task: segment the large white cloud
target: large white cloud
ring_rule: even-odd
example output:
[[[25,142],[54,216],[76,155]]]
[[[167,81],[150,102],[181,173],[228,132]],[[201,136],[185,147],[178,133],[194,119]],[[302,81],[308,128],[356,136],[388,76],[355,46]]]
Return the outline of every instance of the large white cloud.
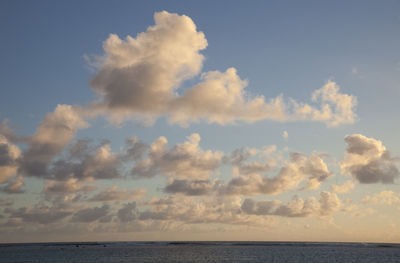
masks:
[[[398,178],[400,174],[396,164],[396,160],[392,158],[390,153],[382,143],[381,141],[358,134],[345,136],[345,140],[348,145],[343,161],[341,163],[341,168],[343,172],[354,176],[359,182],[364,184],[379,183],[384,183],[389,184],[394,183],[396,178]]]
[[[194,76],[200,72],[204,56],[198,52],[206,48],[207,42],[203,33],[197,31],[196,26],[189,17],[170,13],[163,11],[154,14],[155,25],[148,28],[146,32],[138,34],[136,38],[128,36],[122,41],[117,35],[111,34],[103,46],[105,53],[101,59],[95,62],[101,68],[91,81],[91,88],[103,96],[103,104],[114,111],[122,113],[127,112],[137,112],[150,115],[159,114],[165,111],[170,101],[176,96],[175,91],[180,85],[182,81]]]
[[[109,114],[113,120],[120,121],[128,117],[144,118],[153,120],[158,117],[163,116],[168,118],[170,122],[185,125],[191,122],[202,120],[212,123],[224,124],[239,121],[252,122],[262,120],[289,121],[302,120],[323,122],[330,126],[352,123],[357,119],[354,110],[358,100],[353,96],[340,93],[339,87],[334,81],[329,81],[321,88],[312,93],[312,105],[290,99],[286,101],[282,95],[267,99],[262,95],[251,96],[246,89],[248,82],[240,78],[234,66],[223,72],[218,70],[202,73],[200,82],[180,93],[178,92],[184,80],[194,77],[201,72],[204,56],[198,52],[207,48],[207,40],[202,32],[197,31],[195,23],[188,16],[169,13],[162,11],[154,14],[155,25],[148,28],[146,32],[138,34],[136,38],[129,36],[124,40],[120,39],[117,35],[111,34],[103,45],[104,55],[90,62],[99,69],[89,84],[100,96],[100,101],[93,103],[90,109]]]

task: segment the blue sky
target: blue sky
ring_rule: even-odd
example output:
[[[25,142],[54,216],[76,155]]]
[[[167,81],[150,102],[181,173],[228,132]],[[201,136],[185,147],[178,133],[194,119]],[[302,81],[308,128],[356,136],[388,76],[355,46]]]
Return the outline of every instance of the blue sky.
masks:
[[[3,191],[0,195],[1,200],[12,200],[13,204],[2,209],[1,230],[10,233],[14,241],[24,241],[21,232],[30,231],[44,240],[51,240],[51,235],[40,236],[40,222],[29,222],[24,215],[5,211],[9,207],[45,211],[38,205],[44,202],[47,208],[56,211],[60,197],[83,196],[81,202],[71,204],[68,216],[53,221],[54,233],[78,219],[79,211],[108,204],[110,222],[102,223],[100,218],[81,224],[75,235],[64,240],[80,239],[84,229],[92,229],[96,226],[113,229],[113,240],[130,239],[112,228],[121,221],[116,212],[130,202],[136,202],[138,209],[154,211],[161,208],[144,204],[153,198],[187,198],[201,205],[207,204],[202,195],[191,196],[181,192],[166,192],[166,186],[175,180],[188,179],[177,172],[159,170],[155,176],[149,179],[134,175],[126,177],[110,176],[110,180],[99,179],[89,174],[90,180],[71,175],[75,186],[64,192],[50,195],[47,185],[67,183],[67,178],[57,178],[51,172],[54,162],[68,155],[69,148],[79,139],[92,139],[92,147],[108,140],[111,152],[121,155],[126,149],[125,138],[135,135],[148,146],[161,136],[167,137],[169,149],[188,140],[188,136],[196,132],[202,137],[199,145],[204,151],[223,152],[225,161],[216,168],[209,168],[210,177],[188,178],[192,180],[222,180],[225,185],[233,178],[234,161],[231,153],[242,147],[261,149],[265,146],[276,145],[276,151],[266,159],[278,162],[274,170],[256,175],[272,178],[284,167],[294,165],[288,159],[291,152],[301,153],[308,158],[313,154],[327,153],[329,157],[321,157],[334,176],[322,179],[320,187],[305,191],[297,187],[277,194],[263,193],[245,194],[237,196],[244,212],[261,225],[265,223],[271,231],[276,231],[275,239],[285,239],[285,231],[298,229],[282,225],[286,219],[299,228],[311,221],[322,228],[348,217],[352,223],[359,219],[350,215],[351,206],[364,207],[362,220],[378,220],[376,204],[380,201],[366,201],[365,196],[390,191],[391,198],[399,198],[398,171],[390,175],[395,181],[382,183],[382,179],[367,184],[354,172],[340,167],[345,162],[350,163],[353,159],[346,159],[346,147],[355,142],[344,142],[345,135],[363,134],[362,140],[372,139],[377,152],[381,141],[394,159],[382,159],[382,165],[376,173],[388,173],[388,167],[398,167],[396,156],[400,156],[399,126],[400,62],[400,4],[396,1],[338,1],[332,2],[310,1],[299,2],[291,1],[228,1],[210,2],[157,1],[145,2],[123,1],[115,2],[105,1],[65,2],[43,1],[30,2],[18,1],[5,1],[0,4],[0,70],[1,74],[0,121],[7,119],[15,134],[26,136],[25,140],[14,140],[2,131],[5,139],[0,144],[17,146],[21,152],[12,167],[16,171],[0,182]],[[109,122],[110,114],[120,114],[106,103],[114,94],[112,89],[106,96],[94,88],[93,79],[103,75],[106,63],[94,68],[86,57],[112,57],[102,46],[112,33],[124,40],[127,35],[133,38],[154,24],[154,13],[162,11],[188,16],[197,27],[194,33],[203,32],[208,46],[192,52],[203,56],[200,70],[195,70],[172,91],[183,98],[186,92],[205,80],[200,76],[211,71],[225,72],[230,67],[235,67],[237,76],[248,82],[243,98],[250,100],[258,96],[265,96],[265,102],[282,94],[288,106],[290,98],[319,109],[319,104],[311,101],[312,93],[331,82],[340,87],[340,94],[356,97],[357,103],[351,109],[355,116],[351,121],[330,127],[329,120],[316,120],[309,116],[302,118],[295,112],[287,119],[273,120],[263,117],[255,121],[224,112],[226,118],[233,118],[235,123],[207,123],[208,114],[197,122],[193,120],[197,110],[188,104],[179,110],[188,114],[186,126],[168,122],[167,117],[176,114],[167,105],[164,114],[152,109],[146,111],[158,116],[153,124],[145,125],[139,121],[125,119],[117,124]],[[30,150],[39,147],[35,137],[46,114],[54,112],[59,103],[90,108],[78,113],[90,127],[79,126],[47,164],[45,174],[33,176],[23,168]],[[288,218],[276,212],[258,216],[242,207],[245,199],[290,201],[295,195],[305,198],[313,196],[319,197],[321,191],[329,191],[337,197],[341,204],[332,214],[312,214],[299,218]],[[147,189],[147,194],[135,200],[124,199],[117,202],[89,203],[89,199],[104,189],[115,186],[121,189]],[[189,239],[194,232],[208,233],[213,228],[172,216],[168,220],[163,218],[162,223],[183,224],[188,227],[187,233],[170,230],[177,239]],[[348,226],[338,224],[344,230],[341,237],[330,232],[322,238],[326,240],[379,240],[379,234],[388,229],[378,229],[368,237],[358,233],[347,234]],[[356,186],[343,196],[331,190],[331,185],[341,184],[350,180]],[[166,233],[146,225],[149,236],[143,235],[143,239],[165,239]],[[5,191],[16,179],[25,181],[18,194]],[[93,113],[95,117],[85,117],[94,101],[100,101],[101,113]],[[129,117],[141,118],[144,114],[131,104],[127,109]],[[298,239],[317,240],[315,229],[308,234],[299,230]],[[393,201],[394,211],[387,214],[388,222],[398,215],[400,201]],[[83,191],[81,185],[93,184],[99,187],[91,191]],[[215,222],[239,232],[243,224],[235,230],[231,222]],[[246,236],[226,236],[226,239],[251,239],[251,233]],[[89,239],[102,239],[101,232],[89,234]],[[12,228],[10,222],[25,223],[24,228]],[[263,162],[265,158],[255,155],[252,160]],[[131,225],[140,224],[151,223],[134,220]],[[313,175],[307,172],[301,176],[310,179]],[[122,169],[127,171],[132,163],[127,163]],[[395,236],[390,240],[399,242],[400,236]],[[282,138],[283,131],[288,132],[288,138]],[[121,67],[115,64],[113,70],[118,71]]]

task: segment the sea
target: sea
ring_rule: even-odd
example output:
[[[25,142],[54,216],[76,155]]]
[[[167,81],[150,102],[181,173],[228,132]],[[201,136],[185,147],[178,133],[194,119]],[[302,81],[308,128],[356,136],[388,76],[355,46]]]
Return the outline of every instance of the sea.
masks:
[[[0,244],[0,262],[5,263],[39,262],[44,263],[105,263],[160,262],[164,263],[175,262],[248,262],[295,263],[325,263],[342,262],[347,263],[358,262],[363,263],[376,262],[383,263],[400,262],[400,244],[376,243],[326,243],[282,242],[77,242],[72,243],[48,243]]]

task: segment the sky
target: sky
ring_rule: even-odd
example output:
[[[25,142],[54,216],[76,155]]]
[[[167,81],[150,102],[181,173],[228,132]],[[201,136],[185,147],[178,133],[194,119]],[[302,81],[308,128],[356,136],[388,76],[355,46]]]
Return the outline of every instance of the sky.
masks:
[[[400,242],[400,190],[399,183],[400,147],[398,114],[400,110],[400,3],[396,1],[217,1],[67,1],[1,1],[0,10],[0,242],[105,241],[196,240]]]

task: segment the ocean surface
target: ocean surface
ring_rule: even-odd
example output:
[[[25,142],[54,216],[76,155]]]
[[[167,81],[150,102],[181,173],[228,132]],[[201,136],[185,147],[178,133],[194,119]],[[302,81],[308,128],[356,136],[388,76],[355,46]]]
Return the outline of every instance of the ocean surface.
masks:
[[[15,244],[0,244],[0,262],[5,263],[23,262],[64,263],[96,263],[107,262],[111,263],[142,262],[256,262],[289,263],[293,262],[300,263],[350,262],[378,262],[383,263],[400,262],[400,244],[344,243],[313,243],[291,242],[98,242],[93,243],[37,243]]]

